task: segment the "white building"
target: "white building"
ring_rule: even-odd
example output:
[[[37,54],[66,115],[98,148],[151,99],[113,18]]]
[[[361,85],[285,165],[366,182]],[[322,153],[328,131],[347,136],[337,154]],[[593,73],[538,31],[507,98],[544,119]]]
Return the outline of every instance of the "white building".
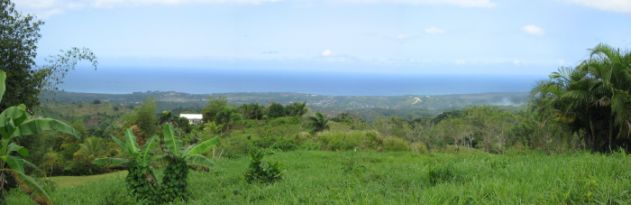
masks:
[[[179,116],[180,118],[184,118],[188,120],[190,124],[199,124],[203,122],[203,115],[201,114],[180,114]]]

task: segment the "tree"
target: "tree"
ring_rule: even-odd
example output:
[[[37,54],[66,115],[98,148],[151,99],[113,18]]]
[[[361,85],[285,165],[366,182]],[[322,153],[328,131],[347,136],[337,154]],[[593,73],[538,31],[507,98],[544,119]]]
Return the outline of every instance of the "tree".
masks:
[[[159,124],[163,124],[169,122],[171,122],[173,119],[174,118],[171,112],[169,111],[163,111],[160,113],[159,120]]]
[[[4,201],[4,196],[9,187],[8,181],[14,179],[21,185],[29,187],[29,194],[38,204],[51,204],[50,198],[44,189],[31,177],[26,174],[25,170],[25,166],[31,167],[37,169],[37,167],[23,158],[29,155],[28,149],[16,143],[17,139],[25,136],[41,134],[42,133],[52,131],[71,135],[77,138],[79,137],[78,133],[70,126],[58,120],[47,118],[33,118],[26,110],[26,106],[22,104],[23,105],[13,106],[6,109],[0,114],[0,202]],[[0,102],[2,99],[6,89],[5,84],[6,76],[5,72],[0,71]]]
[[[224,97],[219,97],[217,98],[209,98],[209,101],[207,105],[202,110],[203,118],[204,122],[210,122],[215,121],[216,115],[223,110],[228,107],[228,102],[226,98]]]
[[[311,131],[314,133],[319,132],[325,130],[329,128],[328,124],[328,120],[326,116],[319,112],[316,112],[314,116],[310,116],[308,119],[308,122],[311,128]]]
[[[581,62],[576,68],[562,68],[557,72],[552,73],[549,80],[541,82],[532,90],[532,106],[533,110],[540,113],[544,117],[566,126],[573,132],[582,137],[584,144],[589,147],[592,151],[607,152],[620,148],[631,151],[631,141],[630,137],[631,129],[631,52],[624,52],[604,44],[600,44],[591,50],[590,58]]]
[[[263,119],[264,113],[264,107],[260,105],[257,103],[253,103],[249,104],[245,104],[241,105],[238,109],[239,111],[245,119],[259,120]]]
[[[285,107],[285,111],[286,115],[300,117],[307,113],[308,110],[306,106],[306,103],[302,102],[303,103],[295,102],[297,103],[292,103],[286,106]]]
[[[84,48],[73,48],[67,51],[63,51],[58,55],[48,59],[48,65],[37,68],[35,62],[37,43],[41,36],[39,30],[43,22],[35,19],[32,15],[23,15],[14,9],[14,4],[9,0],[0,0],[0,34],[0,69],[6,72],[8,78],[6,84],[7,89],[6,98],[0,105],[0,111],[8,107],[21,104],[25,104],[29,109],[39,104],[38,96],[41,90],[47,87],[55,89],[61,83],[63,78],[69,70],[74,69],[79,61],[83,60],[87,60],[96,68],[97,63],[95,55],[88,49]]]
[[[215,117],[215,121],[218,125],[222,126],[222,131],[226,131],[229,130],[232,125],[239,117],[235,110],[231,108],[227,107],[217,113]]]
[[[286,116],[286,113],[285,108],[282,104],[276,103],[272,103],[268,106],[267,113],[267,117],[270,118],[276,118]]]
[[[156,114],[156,103],[154,99],[147,99],[141,106],[136,109],[133,119],[133,124],[137,126],[140,132],[138,136],[140,145],[148,138],[154,135],[158,129],[158,118]]]
[[[78,166],[74,166],[76,167],[80,166],[82,173],[89,174],[94,174],[100,167],[95,167],[90,163],[94,160],[101,157],[109,156],[110,152],[111,152],[110,147],[103,139],[96,137],[89,137],[85,138],[81,144],[79,144],[79,148],[73,155],[73,162]]]

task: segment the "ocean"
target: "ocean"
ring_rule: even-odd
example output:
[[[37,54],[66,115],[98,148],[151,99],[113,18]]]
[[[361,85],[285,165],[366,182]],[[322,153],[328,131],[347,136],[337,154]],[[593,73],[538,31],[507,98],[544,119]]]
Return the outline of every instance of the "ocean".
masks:
[[[384,96],[464,94],[498,92],[529,92],[539,80],[544,80],[546,76],[500,75],[449,74],[395,74],[324,72],[317,72],[236,70],[165,68],[156,69],[146,68],[119,68],[79,69],[70,72],[61,88],[66,91],[78,92],[120,94],[125,93],[151,91],[172,91],[201,94],[240,92],[287,92],[342,96]]]

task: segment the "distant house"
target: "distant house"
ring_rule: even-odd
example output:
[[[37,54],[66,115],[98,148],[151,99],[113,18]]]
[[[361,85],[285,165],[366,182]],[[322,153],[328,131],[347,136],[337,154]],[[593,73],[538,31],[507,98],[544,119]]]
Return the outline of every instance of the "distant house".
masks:
[[[203,115],[201,114],[180,114],[179,116],[180,118],[184,118],[188,120],[190,124],[199,124],[203,122]]]

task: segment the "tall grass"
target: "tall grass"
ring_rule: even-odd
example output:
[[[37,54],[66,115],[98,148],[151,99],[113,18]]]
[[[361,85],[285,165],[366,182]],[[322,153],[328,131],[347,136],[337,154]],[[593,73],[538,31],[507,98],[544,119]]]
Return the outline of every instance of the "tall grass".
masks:
[[[189,179],[192,195],[188,204],[409,204],[631,204],[631,158],[623,153],[608,155],[577,153],[558,155],[548,155],[536,153],[496,155],[481,153],[452,154],[438,153],[420,155],[409,152],[354,152],[293,151],[271,155],[268,160],[279,161],[285,169],[283,180],[273,184],[248,184],[242,177],[250,161],[246,158],[218,160],[215,167],[208,173],[192,172]],[[57,204],[105,204],[106,199],[119,195],[124,205],[126,198],[124,191],[123,177],[113,177],[68,188],[61,187],[50,194]],[[32,204],[26,196],[16,192],[8,197],[8,204]]]

